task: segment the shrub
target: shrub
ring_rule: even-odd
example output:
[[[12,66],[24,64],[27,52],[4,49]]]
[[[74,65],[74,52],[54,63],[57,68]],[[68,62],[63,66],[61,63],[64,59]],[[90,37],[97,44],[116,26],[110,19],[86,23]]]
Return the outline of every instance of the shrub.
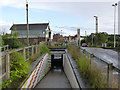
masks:
[[[42,54],[39,53],[41,52],[37,53],[33,56],[30,56],[29,62],[32,63],[34,61]]]
[[[7,80],[2,83],[2,87],[4,88],[9,87],[14,87],[14,88],[18,87],[20,83],[24,80],[28,73],[30,69],[29,68],[30,64],[27,62],[25,60],[24,56],[20,53],[15,51],[15,52],[12,53],[10,65],[11,68],[10,73],[10,79]]]
[[[43,44],[40,46],[40,54],[50,53],[50,51],[48,47]]]
[[[24,47],[25,45],[17,38],[9,38],[11,39],[6,38],[8,39],[3,39],[5,45],[9,45],[10,48],[15,48]]]

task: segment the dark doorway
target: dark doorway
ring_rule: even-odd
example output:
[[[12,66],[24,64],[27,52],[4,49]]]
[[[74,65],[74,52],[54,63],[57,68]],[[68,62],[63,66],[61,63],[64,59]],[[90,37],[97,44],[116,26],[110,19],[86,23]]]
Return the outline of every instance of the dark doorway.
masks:
[[[57,68],[61,68],[62,70],[63,66],[63,55],[61,53],[60,57],[56,57],[55,55],[51,55],[51,67],[52,69]]]

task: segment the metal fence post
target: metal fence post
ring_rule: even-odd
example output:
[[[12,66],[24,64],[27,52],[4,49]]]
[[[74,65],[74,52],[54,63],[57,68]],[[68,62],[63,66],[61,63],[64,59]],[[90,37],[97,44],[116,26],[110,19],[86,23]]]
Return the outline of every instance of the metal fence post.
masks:
[[[8,50],[6,53],[6,79],[9,79],[10,77],[10,55]]]
[[[111,64],[108,64],[108,68],[107,77],[107,84],[108,88],[111,88],[112,86],[112,80],[113,74],[112,76],[113,72],[113,63],[109,63]]]

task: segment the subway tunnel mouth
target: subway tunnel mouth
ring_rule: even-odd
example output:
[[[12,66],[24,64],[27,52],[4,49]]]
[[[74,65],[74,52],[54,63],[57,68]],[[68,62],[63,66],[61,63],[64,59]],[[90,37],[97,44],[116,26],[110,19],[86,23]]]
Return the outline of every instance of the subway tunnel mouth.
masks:
[[[51,69],[62,69],[63,71],[63,54],[52,54],[51,57]]]

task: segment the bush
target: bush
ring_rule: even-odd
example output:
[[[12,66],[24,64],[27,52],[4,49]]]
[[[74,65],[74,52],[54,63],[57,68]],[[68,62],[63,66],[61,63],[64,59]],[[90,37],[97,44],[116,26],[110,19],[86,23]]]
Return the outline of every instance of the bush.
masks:
[[[10,65],[11,68],[10,73],[10,79],[5,81],[2,83],[2,87],[4,88],[8,87],[17,88],[20,84],[26,77],[30,69],[29,68],[30,64],[27,62],[25,60],[24,56],[20,53],[15,51],[15,52],[12,53]]]
[[[29,62],[32,63],[34,61],[42,54],[39,53],[41,52],[37,53],[33,56],[30,56]]]
[[[48,47],[43,44],[40,46],[40,54],[50,53],[50,51]]]
[[[4,43],[4,45],[9,45],[9,48],[15,48],[24,47],[25,45],[17,38],[9,38],[11,39],[6,38],[8,39],[3,39]]]

